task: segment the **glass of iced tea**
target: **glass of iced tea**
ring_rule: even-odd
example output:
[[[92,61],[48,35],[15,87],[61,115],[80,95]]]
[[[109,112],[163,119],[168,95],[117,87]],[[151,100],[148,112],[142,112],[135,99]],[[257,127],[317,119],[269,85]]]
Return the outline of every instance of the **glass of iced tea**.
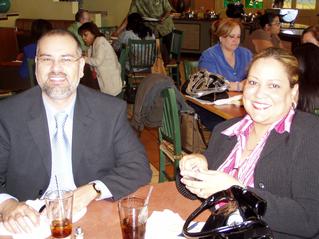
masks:
[[[47,215],[50,222],[51,234],[52,238],[71,238],[72,230],[72,218],[73,196],[73,192],[64,190],[57,190],[53,191],[46,192],[45,198]]]
[[[147,205],[144,205],[145,200],[141,198],[135,197],[128,197],[120,200],[118,204],[119,215],[122,233],[122,239],[144,239],[145,236],[146,224],[148,216],[148,210]]]

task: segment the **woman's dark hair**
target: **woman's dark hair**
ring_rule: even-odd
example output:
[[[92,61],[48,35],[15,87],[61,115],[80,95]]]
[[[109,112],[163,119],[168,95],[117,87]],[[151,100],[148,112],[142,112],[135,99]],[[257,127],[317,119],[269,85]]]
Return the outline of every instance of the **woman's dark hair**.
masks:
[[[126,30],[132,30],[135,34],[139,36],[139,38],[144,39],[147,35],[151,36],[153,34],[151,29],[144,24],[142,16],[138,13],[133,13],[129,15],[128,16],[128,22],[126,28]]]
[[[275,13],[271,12],[268,12],[260,16],[259,17],[259,23],[262,29],[263,28],[268,24],[269,25],[271,25],[271,24],[276,17],[278,17],[280,16]]]
[[[86,31],[89,31],[91,33],[95,36],[95,38],[100,36],[104,36],[104,34],[100,32],[100,31],[96,24],[92,22],[87,22],[83,24],[82,24],[80,28],[78,30],[79,35],[84,35],[82,34]]]
[[[294,54],[298,60],[300,71],[301,69],[301,74],[299,82],[299,97],[298,104],[297,108],[303,111],[314,113],[316,109],[319,109],[319,69],[317,66],[317,62],[319,58],[319,47],[311,43],[305,43],[299,47],[294,50]]]
[[[245,13],[243,4],[235,3],[237,4],[233,3],[229,3],[227,6],[226,13],[227,17],[232,18],[241,18],[244,13]]]
[[[53,29],[52,25],[49,21],[42,19],[37,19],[32,22],[31,29],[31,34],[32,38],[36,41],[38,41],[41,36],[47,32]]]

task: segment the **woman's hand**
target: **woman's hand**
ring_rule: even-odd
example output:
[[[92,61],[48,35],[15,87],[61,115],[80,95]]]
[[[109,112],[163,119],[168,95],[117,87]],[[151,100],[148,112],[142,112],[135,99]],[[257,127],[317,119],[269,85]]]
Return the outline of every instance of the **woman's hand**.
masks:
[[[185,170],[181,172],[182,177],[181,182],[184,183],[187,189],[201,198],[207,198],[213,194],[220,191],[225,190],[229,188],[234,185],[237,185],[243,187],[245,186],[237,180],[231,176],[225,173],[213,170],[201,170],[199,171]]]
[[[200,154],[189,154],[191,155],[187,155],[182,158],[179,163],[179,167],[181,172],[185,170],[197,171],[202,170],[208,170],[208,167],[207,160],[204,155]]]

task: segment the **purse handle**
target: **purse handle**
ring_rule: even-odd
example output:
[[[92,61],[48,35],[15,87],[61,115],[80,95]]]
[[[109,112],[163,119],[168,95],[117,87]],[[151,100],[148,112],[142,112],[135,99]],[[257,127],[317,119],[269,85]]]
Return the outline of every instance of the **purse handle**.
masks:
[[[272,238],[272,234],[268,227],[268,225],[260,219],[260,216],[264,215],[266,208],[266,202],[262,199],[253,193],[247,190],[237,186],[234,186],[226,190],[221,191],[212,195],[205,200],[187,219],[183,227],[183,234],[188,238],[213,238],[219,236],[219,238],[223,238],[225,236],[230,236],[233,234],[245,233],[244,232],[250,229],[257,228],[261,228],[262,236],[261,238]],[[248,197],[253,198],[245,203],[247,208],[247,203],[254,203],[249,206],[252,211],[256,216],[244,221],[239,224],[219,227],[210,229],[209,231],[201,232],[189,232],[188,229],[189,226],[192,221],[205,210],[209,209],[213,211],[213,213],[217,211],[216,207],[214,207],[223,201],[233,202],[237,204],[237,206],[244,200]],[[211,219],[212,215],[211,215],[208,220]],[[241,197],[238,201],[239,197]],[[245,195],[244,197],[241,196]]]

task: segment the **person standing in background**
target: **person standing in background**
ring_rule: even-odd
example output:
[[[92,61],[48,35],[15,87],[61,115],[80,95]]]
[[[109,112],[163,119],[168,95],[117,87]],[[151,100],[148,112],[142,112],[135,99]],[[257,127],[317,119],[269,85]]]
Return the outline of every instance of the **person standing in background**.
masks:
[[[29,78],[29,74],[28,65],[27,59],[34,59],[36,55],[36,52],[37,42],[41,36],[52,29],[52,26],[50,22],[46,20],[42,19],[37,19],[32,22],[31,29],[31,38],[32,36],[34,42],[28,45],[23,48],[23,61],[19,69],[19,73],[20,77],[24,79],[28,79]]]
[[[174,24],[172,19],[170,16],[171,11],[173,10],[168,0],[156,0],[152,1],[146,0],[132,0],[131,6],[130,6],[128,14],[136,12],[142,15],[142,16],[146,22],[146,26],[150,27],[153,31],[161,40],[162,44],[161,45],[161,51],[163,59],[165,66],[169,61],[169,52],[171,45],[172,36],[172,32],[174,28]],[[113,35],[117,36],[126,28],[127,22],[127,15],[117,30]]]
[[[88,48],[88,46],[86,46],[82,38],[78,33],[78,30],[81,25],[87,22],[89,22],[91,21],[90,16],[88,11],[83,9],[79,9],[75,16],[75,22],[69,26],[67,30],[73,34],[77,39],[80,42],[81,48],[83,52],[87,52]]]

